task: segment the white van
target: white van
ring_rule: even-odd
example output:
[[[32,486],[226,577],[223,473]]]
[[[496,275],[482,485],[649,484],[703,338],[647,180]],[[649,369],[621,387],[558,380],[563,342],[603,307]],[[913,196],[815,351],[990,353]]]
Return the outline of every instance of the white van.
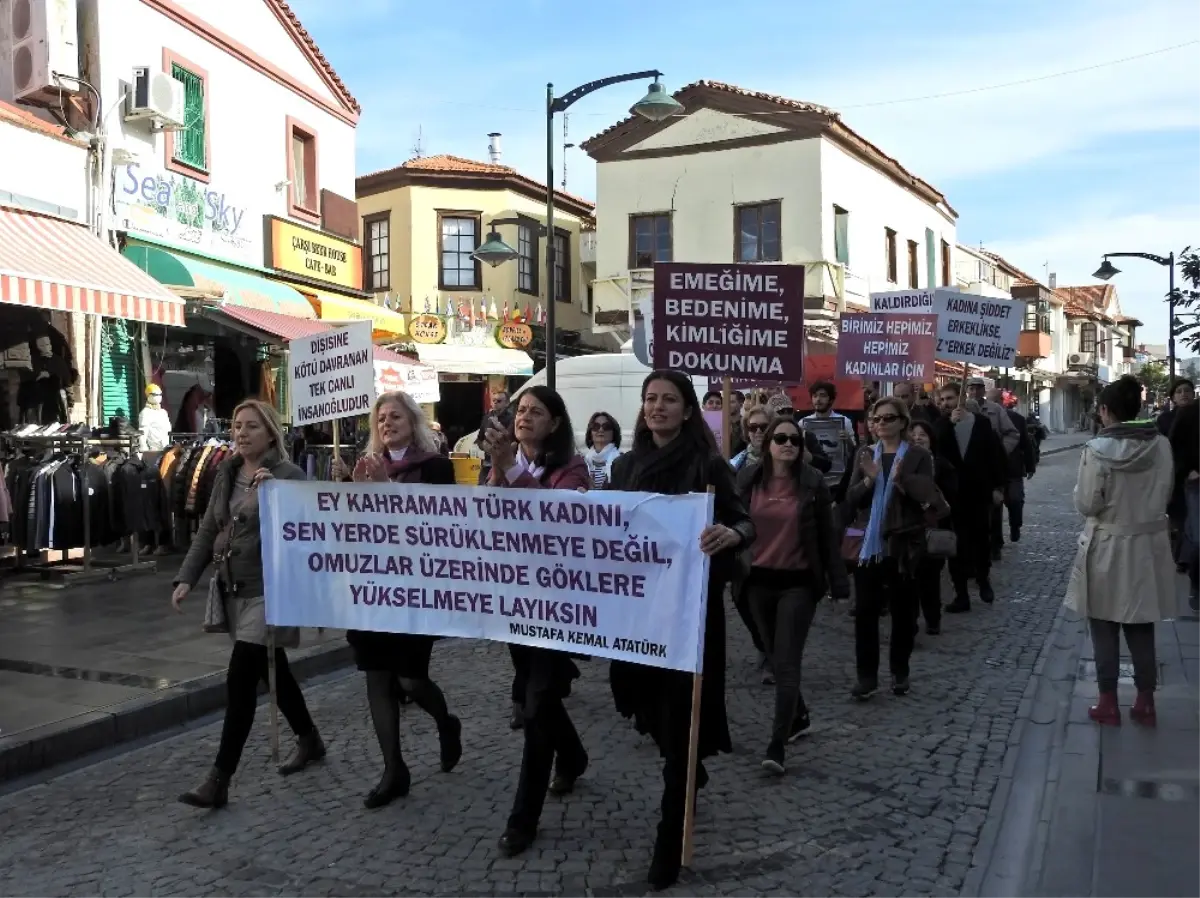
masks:
[[[575,432],[577,448],[584,450],[587,423],[594,413],[602,411],[616,419],[622,432],[622,450],[629,449],[639,410],[642,383],[651,369],[640,362],[631,351],[573,357],[558,360],[556,371],[556,389],[563,398]],[[483,454],[475,444],[477,432],[463,436],[454,449],[480,458]],[[525,390],[532,386],[545,384],[545,370],[532,376],[511,398],[514,405]],[[708,379],[693,377],[698,397],[702,397],[708,388]]]

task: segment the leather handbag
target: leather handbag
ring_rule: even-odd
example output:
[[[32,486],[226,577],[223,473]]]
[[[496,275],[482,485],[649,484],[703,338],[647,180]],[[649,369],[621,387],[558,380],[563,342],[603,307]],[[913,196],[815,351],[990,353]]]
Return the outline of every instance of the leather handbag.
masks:
[[[865,529],[850,527],[844,533],[841,546],[841,557],[845,563],[858,563],[865,535]]]
[[[219,575],[215,574],[210,578],[203,623],[203,630],[207,633],[229,633],[230,629],[224,599],[224,593],[221,587]]]
[[[944,559],[954,558],[957,553],[957,535],[954,530],[942,528],[927,528],[925,532],[925,543],[926,553],[929,557]]]

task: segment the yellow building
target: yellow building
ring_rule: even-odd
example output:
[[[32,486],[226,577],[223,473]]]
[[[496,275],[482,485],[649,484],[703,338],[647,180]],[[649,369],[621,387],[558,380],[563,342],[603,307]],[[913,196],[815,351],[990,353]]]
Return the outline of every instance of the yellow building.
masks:
[[[594,249],[580,234],[594,223],[592,203],[562,191],[556,191],[554,230],[556,266],[552,301],[546,275],[545,186],[504,165],[444,155],[411,159],[397,167],[357,177],[356,196],[362,221],[364,286],[379,300],[410,316],[410,324],[429,324],[410,328],[412,347],[422,360],[438,368],[442,399],[436,414],[448,436],[477,428],[491,390],[511,388],[545,364],[544,315],[550,301],[555,302],[559,357],[584,351],[591,345],[591,283],[594,278]],[[495,227],[504,242],[518,251],[518,258],[493,268],[471,257],[487,238],[494,220],[513,220]],[[501,346],[495,338],[500,318],[511,321],[515,315],[531,327],[532,341],[527,347]],[[424,316],[440,317],[441,325]]]

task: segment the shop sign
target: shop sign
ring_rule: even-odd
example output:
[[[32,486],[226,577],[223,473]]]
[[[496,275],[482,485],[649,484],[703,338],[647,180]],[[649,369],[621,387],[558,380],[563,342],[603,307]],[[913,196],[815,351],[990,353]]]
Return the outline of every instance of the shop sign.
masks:
[[[409,326],[409,335],[413,342],[421,344],[439,344],[445,341],[447,334],[447,329],[444,320],[437,315],[429,314],[422,314],[413,318]]]
[[[410,364],[376,359],[374,363],[375,371],[375,382],[377,394],[396,391],[407,393],[418,403],[435,403],[441,400],[437,370],[431,366],[414,363]]]
[[[164,173],[133,163],[124,167],[124,172],[118,176],[114,199],[117,228],[131,233],[196,248],[201,253],[257,265],[260,254],[257,228],[250,226],[253,216],[248,216],[248,209],[219,187],[205,184],[176,173]]]
[[[523,349],[529,346],[533,339],[533,332],[528,325],[518,322],[504,322],[497,327],[495,336],[498,344],[502,347],[512,349]]]
[[[362,289],[362,248],[353,243],[278,217],[264,216],[265,267],[302,278],[356,291]]]

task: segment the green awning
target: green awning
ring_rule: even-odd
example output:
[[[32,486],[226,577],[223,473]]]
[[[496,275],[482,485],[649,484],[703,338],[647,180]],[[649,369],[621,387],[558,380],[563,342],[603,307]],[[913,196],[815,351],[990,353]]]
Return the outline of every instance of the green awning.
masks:
[[[312,306],[304,296],[290,286],[256,274],[158,247],[131,242],[122,250],[125,257],[162,284],[177,288],[176,292],[189,298],[219,301],[242,307],[312,320],[317,318]]]

